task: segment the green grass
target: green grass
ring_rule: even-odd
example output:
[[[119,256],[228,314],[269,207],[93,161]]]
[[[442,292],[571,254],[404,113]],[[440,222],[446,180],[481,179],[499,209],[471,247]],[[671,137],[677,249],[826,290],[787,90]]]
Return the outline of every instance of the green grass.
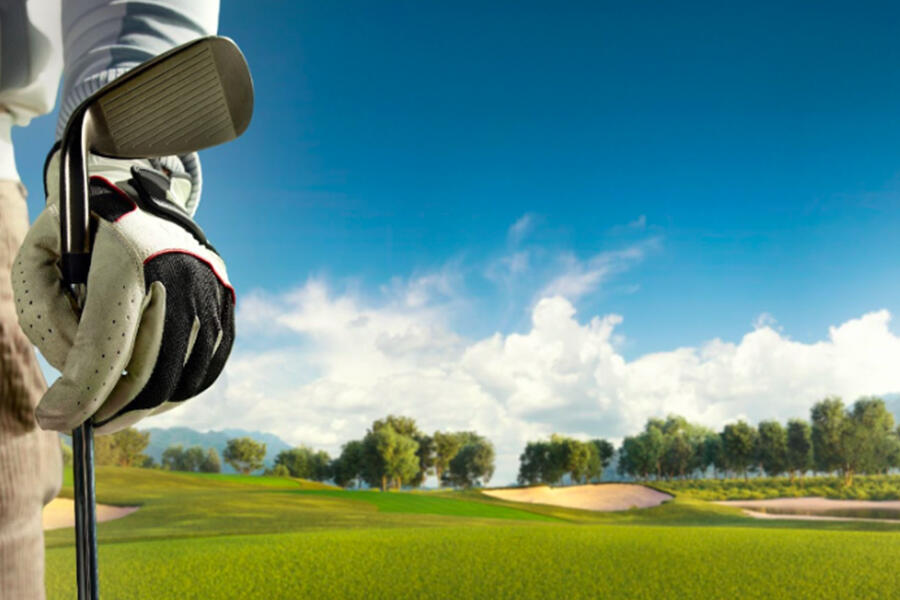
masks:
[[[440,515],[462,517],[549,521],[558,521],[556,517],[537,511],[528,511],[506,504],[497,504],[458,497],[457,498],[431,494],[394,492],[384,493],[376,491],[311,491],[303,490],[296,493],[308,496],[315,496],[357,500],[373,504],[380,513],[399,513],[423,515]]]
[[[792,482],[787,477],[773,478],[766,477],[747,479],[712,479],[663,482],[654,482],[653,486],[665,491],[704,500],[764,499],[769,498],[817,496],[839,499],[881,500],[900,500],[900,475],[871,475],[854,477],[853,486],[845,486],[842,478],[830,476],[820,477],[805,477]]]
[[[342,491],[300,480],[188,474],[106,467],[97,469],[98,501],[142,507],[127,518],[99,524],[101,589],[106,598],[331,598],[462,597],[771,598],[883,598],[899,588],[900,526],[883,523],[756,521],[743,516],[739,510],[681,496],[653,509],[603,513],[513,503],[488,497],[476,491],[397,493]],[[47,532],[47,583],[49,598],[74,598],[74,554],[71,529]]]
[[[895,568],[900,541],[895,535],[806,531],[800,537],[793,532],[735,528],[717,530],[612,527],[464,527],[391,530],[368,529],[116,544],[101,548],[101,589],[111,597],[126,599],[175,597],[186,598],[502,598],[885,598],[900,587],[900,572]],[[74,555],[70,549],[50,551],[47,562],[55,580],[74,581]]]

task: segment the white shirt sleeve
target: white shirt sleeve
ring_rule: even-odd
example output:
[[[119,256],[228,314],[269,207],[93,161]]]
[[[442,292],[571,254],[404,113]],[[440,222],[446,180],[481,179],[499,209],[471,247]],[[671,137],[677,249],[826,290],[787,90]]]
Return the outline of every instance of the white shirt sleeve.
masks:
[[[65,62],[62,99],[56,137],[60,137],[70,114],[85,98],[108,82],[141,63],[172,48],[196,38],[215,34],[217,30],[219,7],[217,0],[67,0],[62,6],[62,34]]]
[[[61,14],[60,0],[0,0],[0,180],[19,180],[11,143],[11,129],[13,125],[26,126],[32,118],[50,112],[54,105],[62,69]]]
[[[62,10],[62,35],[65,61],[62,98],[57,126],[57,138],[61,137],[70,114],[85,99],[104,85],[139,64],[172,48],[197,38],[216,34],[219,11],[219,0],[66,0]],[[161,157],[158,162],[170,171],[185,173],[190,176],[192,186],[186,208],[192,215],[198,206],[202,185],[200,163],[196,153],[174,157]]]
[[[0,179],[18,180],[11,142],[12,125],[26,126],[32,118],[50,112],[55,102],[61,73],[63,77],[63,91],[57,127],[57,138],[61,137],[69,116],[79,103],[105,84],[137,65],[167,50],[196,38],[215,34],[218,28],[219,0],[65,0],[0,0]],[[189,209],[194,210],[200,195],[201,181],[199,162],[195,154],[178,157],[165,157],[161,160],[167,168],[188,172],[193,183]]]

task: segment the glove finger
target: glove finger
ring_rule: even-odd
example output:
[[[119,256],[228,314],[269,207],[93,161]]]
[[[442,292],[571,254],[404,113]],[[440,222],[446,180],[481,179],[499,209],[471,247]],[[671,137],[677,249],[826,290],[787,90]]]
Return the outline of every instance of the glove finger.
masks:
[[[234,303],[226,293],[220,305],[219,315],[216,320],[219,332],[213,342],[211,351],[212,355],[206,368],[203,378],[198,386],[193,389],[194,393],[186,398],[190,398],[208,389],[222,373],[234,342]],[[167,402],[161,405],[150,414],[158,415],[181,405],[184,400],[176,402]]]
[[[207,388],[216,379],[224,365],[214,360],[224,337],[221,306],[232,303],[230,297],[226,300],[225,291],[212,272],[205,269],[196,284],[196,290],[205,296],[196,305],[198,312],[198,320],[202,325],[197,334],[193,349],[187,359],[181,379],[172,400],[177,402],[192,398]]]
[[[133,423],[150,414],[163,404],[170,401],[177,387],[182,374],[189,341],[189,335],[193,325],[194,311],[184,305],[192,302],[183,295],[170,293],[160,281],[152,283],[154,295],[162,298],[165,306],[162,330],[163,332],[158,354],[150,376],[144,386],[131,402],[117,412],[108,422],[126,423]],[[106,426],[107,422],[103,422],[99,426]]]
[[[59,221],[55,206],[43,211],[26,235],[15,261],[12,273],[12,279],[16,303],[16,309],[20,325],[32,343],[39,346],[43,355],[52,366],[61,370],[72,346],[78,326],[77,316],[68,298],[62,289],[60,275],[57,265],[59,257]]]
[[[207,371],[206,376],[197,393],[204,391],[212,385],[222,372],[232,349],[235,337],[235,306],[231,298],[226,298],[221,307],[220,315],[221,335],[213,352]]]
[[[134,400],[147,383],[157,362],[162,342],[166,295],[164,287],[158,282],[154,282],[150,287],[138,328],[133,350],[127,364],[126,371],[118,381],[107,399],[92,417],[98,433],[111,433],[127,427],[147,414],[145,413],[131,415],[136,419],[129,420],[127,424],[113,417]]]
[[[86,302],[71,349],[66,358],[61,377],[51,386],[36,409],[36,417],[42,428],[63,431],[71,430],[93,415],[105,401],[121,376],[130,356],[145,297],[142,266],[129,252],[122,248],[115,233],[102,221],[98,230],[88,281]]]

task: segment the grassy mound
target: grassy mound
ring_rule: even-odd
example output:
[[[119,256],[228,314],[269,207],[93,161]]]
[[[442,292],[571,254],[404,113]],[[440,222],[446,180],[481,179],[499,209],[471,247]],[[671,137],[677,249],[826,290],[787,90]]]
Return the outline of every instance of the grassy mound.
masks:
[[[189,474],[124,468],[98,468],[97,476],[98,502],[142,506],[126,518],[99,524],[101,589],[105,598],[128,598],[469,597],[787,597],[803,598],[886,597],[900,586],[900,572],[892,567],[900,547],[900,527],[879,523],[823,523],[750,520],[736,509],[682,497],[650,509],[605,513],[506,502],[474,492],[387,493],[343,491],[292,479]],[[48,598],[73,598],[75,564],[72,529],[46,532]]]

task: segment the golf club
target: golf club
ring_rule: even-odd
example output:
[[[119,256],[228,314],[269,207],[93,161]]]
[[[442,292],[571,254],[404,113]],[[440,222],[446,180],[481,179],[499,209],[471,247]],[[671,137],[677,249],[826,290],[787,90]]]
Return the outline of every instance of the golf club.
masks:
[[[253,105],[253,86],[246,61],[237,46],[228,38],[212,36],[198,39],[173,49],[142,64],[100,89],[79,106],[70,117],[61,142],[60,179],[61,274],[64,287],[72,294],[77,310],[83,309],[90,261],[89,198],[86,162],[88,151],[114,158],[142,158],[185,154],[232,140],[244,132],[250,121]],[[73,431],[73,451],[78,599],[98,599],[98,582],[95,497],[93,463],[93,433],[91,421],[87,421]]]

